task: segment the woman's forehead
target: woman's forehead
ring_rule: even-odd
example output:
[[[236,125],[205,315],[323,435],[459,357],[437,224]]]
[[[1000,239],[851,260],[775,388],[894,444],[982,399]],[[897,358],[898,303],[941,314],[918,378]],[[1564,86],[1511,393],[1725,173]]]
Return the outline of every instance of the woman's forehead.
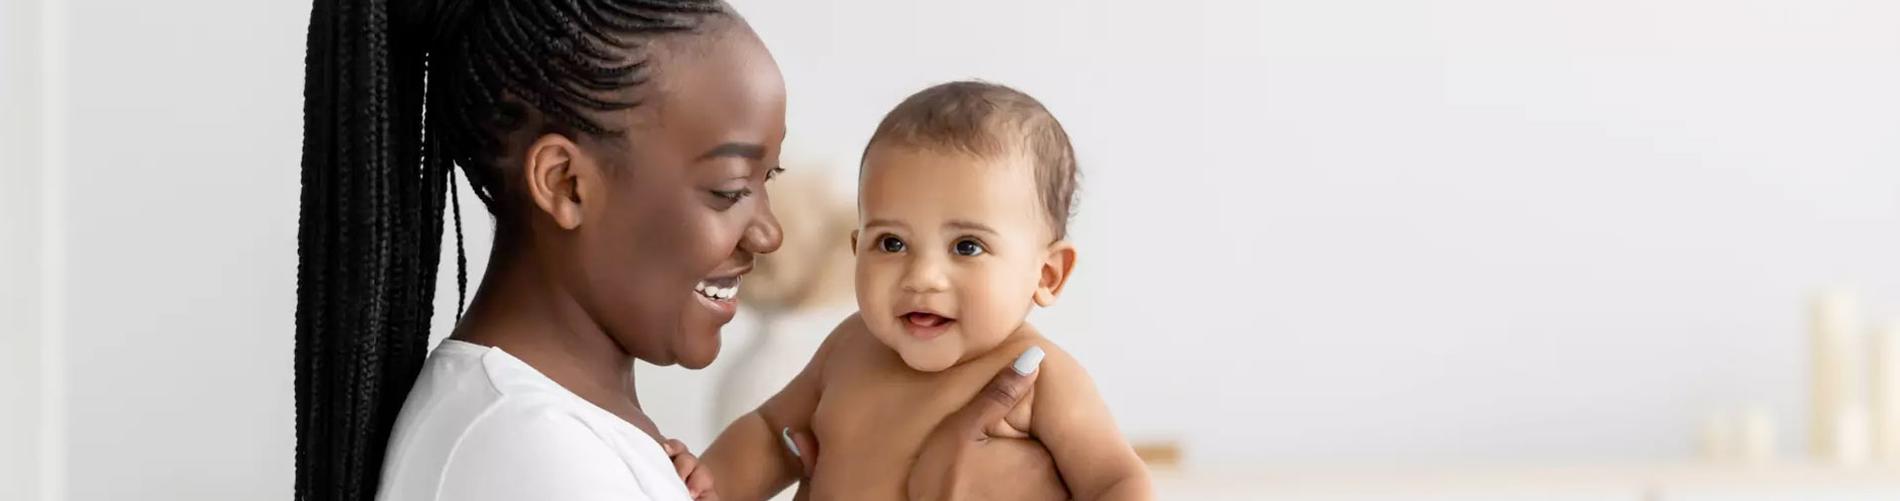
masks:
[[[702,47],[669,51],[657,61],[653,90],[640,108],[636,108],[636,128],[658,132],[679,146],[693,148],[729,143],[760,144],[775,152],[785,133],[786,91],[777,66],[763,46],[749,33],[732,35],[699,35],[706,40],[672,42],[676,45],[702,44]]]

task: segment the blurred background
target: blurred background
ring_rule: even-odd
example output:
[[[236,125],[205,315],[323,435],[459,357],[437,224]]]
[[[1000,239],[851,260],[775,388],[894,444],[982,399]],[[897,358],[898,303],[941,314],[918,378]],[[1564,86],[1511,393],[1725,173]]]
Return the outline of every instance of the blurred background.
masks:
[[[1900,3],[1887,0],[1629,0],[1037,1],[733,0],[776,55],[790,92],[786,182],[801,187],[794,205],[812,247],[845,239],[814,222],[852,204],[856,158],[877,119],[905,95],[936,82],[976,77],[1017,87],[1046,102],[1073,135],[1085,177],[1072,233],[1081,250],[1079,270],[1061,302],[1031,320],[1088,366],[1125,432],[1153,459],[1166,499],[1900,499],[1900,456],[1871,443],[1883,428],[1883,359],[1868,341],[1899,335],[1900,238]],[[306,1],[5,0],[0,7],[0,500],[267,499],[288,495],[292,476],[291,358]],[[848,284],[815,297],[761,299],[727,329],[724,355],[706,371],[640,367],[641,399],[665,432],[703,448],[723,423],[782,384],[851,305]],[[472,282],[487,261],[488,223],[477,203],[465,205]],[[445,279],[438,295],[437,337],[454,317],[455,283]],[[829,253],[811,250],[769,264],[778,269],[822,268]]]

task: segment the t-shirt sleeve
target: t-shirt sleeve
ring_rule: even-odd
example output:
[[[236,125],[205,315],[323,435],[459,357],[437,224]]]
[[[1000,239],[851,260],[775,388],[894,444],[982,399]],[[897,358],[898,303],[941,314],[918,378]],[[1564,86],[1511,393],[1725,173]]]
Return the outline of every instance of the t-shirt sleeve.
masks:
[[[476,501],[517,501],[540,500],[589,501],[648,501],[634,474],[607,443],[578,418],[548,409],[515,413],[506,411],[485,416],[470,428],[450,455],[437,491],[439,500]]]

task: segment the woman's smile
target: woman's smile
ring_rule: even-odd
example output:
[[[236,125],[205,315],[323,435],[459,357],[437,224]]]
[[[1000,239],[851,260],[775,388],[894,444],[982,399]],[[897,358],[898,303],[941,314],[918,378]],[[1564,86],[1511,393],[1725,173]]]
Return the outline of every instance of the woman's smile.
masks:
[[[694,294],[698,299],[698,303],[714,312],[717,323],[722,325],[730,321],[736,312],[738,304],[737,295],[741,281],[741,277],[748,269],[723,276],[703,279],[694,286]]]

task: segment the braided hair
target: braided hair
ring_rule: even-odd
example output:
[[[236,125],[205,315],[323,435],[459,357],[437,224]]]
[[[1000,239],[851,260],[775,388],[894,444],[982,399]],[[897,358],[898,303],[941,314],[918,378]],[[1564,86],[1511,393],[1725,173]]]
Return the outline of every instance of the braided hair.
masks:
[[[500,216],[505,206],[503,167],[496,162],[503,137],[531,122],[544,124],[542,132],[612,137],[621,130],[595,117],[640,105],[631,91],[652,77],[647,44],[666,34],[706,29],[708,20],[732,14],[717,0],[315,0],[308,36],[295,324],[296,500],[373,499],[390,430],[426,355],[446,199],[456,217],[458,292],[466,297],[466,269],[454,183],[456,164],[491,214]]]

